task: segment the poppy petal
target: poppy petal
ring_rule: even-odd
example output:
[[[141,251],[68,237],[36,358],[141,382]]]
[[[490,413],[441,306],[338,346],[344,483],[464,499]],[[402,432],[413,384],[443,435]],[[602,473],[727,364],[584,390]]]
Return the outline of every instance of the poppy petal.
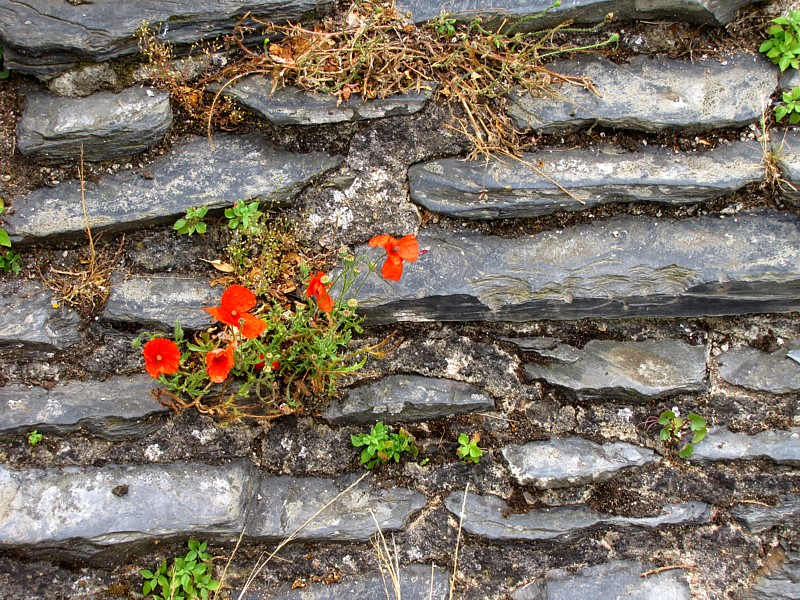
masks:
[[[241,328],[241,332],[244,337],[248,339],[253,339],[258,337],[267,329],[267,323],[261,319],[248,313],[243,313],[238,317],[242,320]],[[236,327],[240,327],[239,323],[237,323]]]
[[[180,367],[180,349],[173,341],[163,338],[154,338],[147,342],[143,349],[146,370],[151,377],[157,378],[161,375],[171,375],[178,371]]]
[[[332,311],[334,304],[333,300],[323,287],[322,293],[317,296],[317,304],[320,309],[324,312],[328,313]]]
[[[398,252],[397,252],[401,258],[409,262],[413,262],[419,259],[419,255],[418,242],[416,237],[410,234],[405,236],[397,242]]]
[[[398,281],[401,279],[403,267],[402,266],[402,259],[398,256],[394,254],[389,254],[382,268],[381,273],[385,279],[393,281]]]
[[[394,238],[386,234],[382,234],[373,237],[369,242],[369,246],[372,247],[381,246],[387,249],[397,241]]]
[[[234,357],[233,355],[234,345],[230,345],[224,349],[218,348],[207,353],[205,357],[206,367],[206,371],[209,378],[213,383],[220,383],[224,382],[234,365]]]
[[[231,285],[223,292],[221,300],[221,306],[231,311],[242,312],[247,312],[256,306],[256,297],[250,290],[240,285]]]

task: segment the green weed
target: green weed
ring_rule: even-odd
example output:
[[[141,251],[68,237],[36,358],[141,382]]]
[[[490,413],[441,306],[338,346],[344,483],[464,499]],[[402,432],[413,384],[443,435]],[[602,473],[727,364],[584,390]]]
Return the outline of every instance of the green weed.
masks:
[[[800,86],[798,86],[789,91],[782,94],[783,103],[775,107],[775,112],[776,120],[780,121],[787,116],[789,117],[789,122],[793,124],[800,122]]]
[[[353,447],[364,447],[360,456],[360,463],[370,469],[379,464],[384,464],[393,460],[398,463],[402,454],[406,453],[415,458],[418,454],[418,449],[415,444],[413,436],[401,427],[398,433],[390,433],[388,427],[379,421],[372,427],[370,432],[350,436]]]
[[[785,15],[772,20],[773,25],[766,29],[766,33],[771,37],[764,41],[759,48],[759,52],[764,53],[775,64],[779,65],[781,71],[785,71],[790,66],[795,69],[800,68],[800,11],[794,10]]]
[[[458,437],[458,447],[456,451],[458,458],[462,460],[465,463],[469,462],[478,463],[485,452],[483,449],[479,448],[477,444],[480,440],[480,436],[478,433],[474,433],[471,437],[464,433],[460,433]]]
[[[178,234],[190,236],[195,233],[202,234],[206,233],[207,225],[203,221],[209,208],[205,207],[193,208],[187,208],[187,213],[174,224],[173,228]]]
[[[211,555],[206,552],[207,542],[200,543],[197,539],[190,539],[188,543],[189,551],[184,557],[176,557],[168,568],[166,558],[155,571],[143,569],[139,572],[144,579],[142,593],[145,597],[150,596],[155,600],[190,600],[198,598],[208,600],[210,591],[216,591],[219,587],[220,583],[212,578],[212,570]]]
[[[27,439],[29,446],[35,446],[42,441],[44,436],[37,431],[38,430],[33,430],[28,434]]]
[[[662,426],[659,436],[662,441],[668,444],[682,444],[677,456],[686,459],[693,454],[694,445],[703,440],[707,434],[706,419],[694,413],[689,413],[685,419],[678,416],[671,410],[664,410],[658,418],[657,423]],[[688,435],[692,435],[690,441],[683,441]]]

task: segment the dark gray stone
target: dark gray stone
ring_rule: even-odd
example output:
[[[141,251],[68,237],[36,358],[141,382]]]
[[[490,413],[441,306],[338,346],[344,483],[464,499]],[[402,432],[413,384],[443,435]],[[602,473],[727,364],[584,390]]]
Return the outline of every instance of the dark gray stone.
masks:
[[[688,600],[692,598],[686,575],[677,570],[664,571],[644,578],[640,575],[652,569],[634,561],[614,561],[608,563],[584,568],[577,572],[564,569],[553,569],[546,572],[539,596],[523,595],[518,591],[512,594],[513,600],[533,599],[540,600],[618,600],[626,598],[635,599]]]
[[[774,352],[769,353],[749,347],[736,348],[722,354],[717,359],[720,366],[719,373],[726,382],[752,390],[769,392],[779,394],[794,393],[800,391],[800,364],[789,358],[788,353],[797,349],[800,344],[794,342],[787,345]]]
[[[383,489],[373,488],[364,480],[355,488],[337,500],[299,531],[295,539],[310,541],[366,541],[377,532],[376,520],[383,532],[402,529],[410,515],[426,506],[425,497],[418,492],[399,488]],[[259,499],[247,528],[248,536],[261,540],[283,540],[293,533],[319,510],[338,495],[356,479],[346,476],[337,480],[318,478],[269,477],[262,480],[258,495]]]
[[[625,218],[541,233],[533,237],[506,239],[469,232],[434,230],[419,236],[420,248],[430,250],[415,263],[406,264],[401,282],[389,282],[377,276],[369,277],[359,293],[359,304],[371,324],[405,321],[461,321],[484,320],[514,321],[585,318],[704,316],[794,311],[800,308],[800,221],[793,215],[765,210],[726,218],[715,216],[684,220]],[[382,261],[382,249],[365,249],[370,256]]]
[[[279,590],[276,595],[248,595],[245,600],[354,600],[387,600],[386,588],[393,594],[393,584],[388,573],[383,576],[379,573],[353,578],[346,578],[335,584],[316,583],[302,589],[288,590]],[[412,564],[400,567],[400,595],[396,598],[421,599],[445,599],[449,592],[449,574],[439,568],[432,569],[430,565]]]
[[[800,553],[789,551],[784,555],[784,562],[777,568],[772,569],[766,574],[758,573],[755,578],[750,595],[744,596],[748,600],[797,600],[800,596]]]
[[[731,143],[702,153],[677,153],[670,149],[652,146],[642,147],[641,152],[629,152],[604,146],[595,148],[547,151],[525,154],[520,161],[504,158],[480,159],[472,161],[450,158],[413,165],[408,171],[411,199],[428,209],[451,217],[481,219],[532,217],[562,211],[580,211],[611,202],[649,202],[671,205],[695,203],[725,195],[764,178],[763,169],[756,168],[763,156],[761,144],[755,141]]]
[[[120,232],[156,224],[173,222],[183,215],[188,207],[205,206],[212,209],[228,206],[237,201],[258,201],[288,204],[310,180],[337,166],[342,160],[321,153],[293,154],[272,147],[255,135],[239,136],[218,133],[213,139],[213,150],[206,138],[190,137],[176,144],[171,152],[148,165],[153,177],[147,179],[137,172],[125,171],[102,179],[98,185],[87,183],[85,196],[90,223],[95,234],[103,231]],[[82,235],[85,228],[79,182],[73,181],[56,186],[37,189],[14,203],[15,213],[4,218],[13,243]]]
[[[80,340],[79,327],[81,320],[77,312],[65,306],[60,306],[52,291],[33,281],[20,283],[6,282],[0,285],[0,349],[11,350],[20,358],[19,352],[35,351],[53,352],[66,349]]]
[[[749,531],[756,533],[760,533],[771,528],[777,524],[789,519],[797,518],[800,514],[800,497],[796,494],[781,495],[778,506],[772,507],[753,504],[739,504],[734,507],[731,512],[736,519],[746,525]]]
[[[338,98],[331,94],[307,92],[295,87],[283,87],[270,94],[273,85],[271,79],[262,75],[251,75],[240,79],[224,89],[223,94],[234,98],[246,107],[261,117],[278,125],[315,125],[409,115],[418,112],[432,95],[432,88],[415,93],[391,95],[385,98],[376,98],[365,102],[360,95],[353,95],[348,101],[337,104]]]
[[[640,467],[661,460],[652,450],[621,442],[600,445],[578,437],[554,438],[548,441],[531,442],[524,445],[513,445],[502,448],[501,452],[507,462],[512,477],[521,485],[528,485],[541,489],[557,488],[603,481],[610,479],[622,469],[633,467]]]
[[[350,390],[343,401],[333,401],[323,414],[323,418],[330,423],[374,423],[379,420],[385,422],[431,420],[450,416],[494,409],[494,402],[490,397],[476,386],[454,380],[408,375],[394,375],[383,379],[375,383]]]
[[[611,340],[591,340],[580,350],[561,344],[558,348],[562,356],[555,356],[553,360],[525,365],[525,374],[531,379],[542,379],[553,385],[567,388],[580,399],[605,398],[623,398],[634,401],[664,398],[677,394],[702,391],[705,387],[706,367],[704,346],[693,346],[677,340],[651,340],[640,342],[618,342]]]
[[[102,62],[118,56],[139,53],[139,46],[134,34],[146,22],[156,30],[158,41],[179,45],[188,45],[198,41],[232,33],[234,27],[243,15],[248,12],[262,20],[279,22],[289,20],[294,22],[327,13],[333,3],[328,0],[293,0],[289,2],[273,0],[178,0],[167,2],[156,0],[94,0],[90,3],[75,4],[61,0],[38,0],[34,1],[0,0],[0,37],[4,42],[4,66],[21,73],[45,76],[55,74],[81,62]]]
[[[780,91],[790,91],[794,88],[800,86],[800,70],[791,68],[789,68],[780,75],[779,86]]]
[[[602,22],[608,13],[614,12],[614,20],[666,19],[701,24],[724,25],[730,22],[740,8],[753,4],[753,0],[620,0],[563,0],[561,6],[536,19],[530,19],[518,24],[520,30],[533,31],[556,25],[568,20],[587,25]],[[455,14],[462,21],[471,21],[478,17],[496,26],[508,18],[513,21],[541,13],[552,4],[553,0],[531,0],[514,2],[509,5],[499,5],[491,0],[449,0],[442,2],[430,2],[426,0],[397,0],[398,9],[412,13],[412,19],[418,23],[438,17],[442,11]]]
[[[114,283],[101,317],[108,321],[130,323],[171,330],[177,321],[186,329],[200,329],[213,325],[214,319],[201,308],[219,305],[222,290],[211,288],[209,280],[187,277],[152,277],[128,277]]]
[[[781,177],[784,181],[780,182],[781,193],[786,198],[796,203],[800,200],[800,131],[787,130],[778,134],[773,134],[772,149]]]
[[[163,139],[172,123],[169,93],[163,90],[139,87],[132,87],[120,93],[100,92],[84,98],[66,98],[42,92],[29,92],[26,96],[25,110],[17,126],[17,143],[20,153],[42,161],[53,162],[79,158],[83,147],[84,159],[90,161],[104,160],[133,154],[146,150]]]
[[[560,506],[548,508],[533,509],[525,513],[511,513],[507,503],[496,495],[479,496],[468,492],[462,527],[465,531],[492,540],[529,540],[570,539],[586,533],[599,526],[654,528],[664,525],[675,524],[706,523],[710,520],[711,508],[705,503],[693,501],[678,505],[666,505],[659,516],[638,518],[616,516],[596,512],[583,505]],[[454,492],[445,499],[445,507],[460,519],[464,492]]]
[[[33,428],[41,432],[62,435],[84,428],[104,438],[114,440],[140,437],[153,432],[154,426],[143,421],[145,416],[167,410],[149,392],[156,386],[154,380],[146,374],[129,377],[113,377],[104,381],[74,381],[49,389],[19,385],[9,385],[0,389],[0,434],[13,435]]]
[[[185,540],[188,532],[210,541],[236,540],[244,526],[248,500],[253,496],[253,471],[249,463],[241,461],[220,466],[197,463],[186,463],[78,468],[13,471],[0,464],[0,549],[24,549],[38,555],[51,555],[63,559],[119,560],[124,550],[134,552],[152,542]],[[127,485],[127,494],[117,496],[112,491],[120,485]]]
[[[565,85],[554,90],[551,97],[533,97],[527,92],[509,95],[509,113],[520,130],[534,129],[542,133],[562,133],[595,124],[607,127],[655,132],[676,128],[688,133],[743,126],[760,121],[764,106],[769,106],[769,98],[776,88],[778,71],[768,60],[758,56],[740,54],[722,62],[715,58],[691,62],[641,56],[634,57],[627,64],[619,65],[595,56],[584,55],[548,66],[555,73],[590,77],[599,94],[575,86]]]
[[[766,458],[780,464],[795,466],[800,466],[800,429],[782,430],[768,430],[753,436],[732,432],[726,429],[710,428],[706,438],[700,443],[695,445],[691,459],[700,462],[705,462],[723,460],[748,460]]]

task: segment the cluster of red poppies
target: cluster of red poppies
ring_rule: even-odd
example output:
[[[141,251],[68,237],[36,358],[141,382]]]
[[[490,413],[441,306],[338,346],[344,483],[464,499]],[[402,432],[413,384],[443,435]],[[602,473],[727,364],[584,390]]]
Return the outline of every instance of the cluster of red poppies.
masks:
[[[244,338],[251,339],[259,337],[267,328],[267,322],[249,313],[257,304],[256,296],[248,289],[240,285],[232,285],[223,292],[219,306],[203,308],[217,320],[238,330]],[[415,262],[420,255],[416,236],[408,235],[398,240],[388,235],[379,235],[372,238],[369,243],[370,247],[382,246],[386,251],[387,257],[381,271],[384,278],[398,282],[402,275],[402,261]],[[144,345],[145,366],[148,374],[157,379],[161,375],[171,375],[179,371],[181,354],[177,344],[165,338],[153,338]],[[235,341],[222,348],[218,348],[205,353],[206,373],[213,383],[223,383],[234,366],[234,352],[236,345]],[[320,310],[327,313],[333,311],[334,303],[326,286],[331,280],[323,271],[313,275],[305,292],[307,298],[314,297]],[[272,369],[279,368],[279,364],[273,361]]]

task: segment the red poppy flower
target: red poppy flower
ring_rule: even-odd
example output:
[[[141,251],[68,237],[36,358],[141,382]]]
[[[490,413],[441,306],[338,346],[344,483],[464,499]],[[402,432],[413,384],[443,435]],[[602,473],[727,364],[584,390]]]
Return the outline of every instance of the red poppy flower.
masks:
[[[205,355],[206,367],[206,371],[211,381],[215,383],[220,383],[224,382],[234,365],[234,352],[235,344],[230,344],[224,349],[218,348],[210,351]]]
[[[263,370],[266,364],[264,354],[259,354],[259,362],[254,365],[254,369],[257,371]],[[278,370],[280,366],[279,362],[273,360],[271,363],[272,370]]]
[[[398,240],[388,235],[383,234],[373,237],[369,242],[370,247],[382,246],[387,251],[387,258],[380,272],[386,280],[399,281],[402,275],[402,261],[415,262],[419,257],[418,242],[414,235],[409,234]]]
[[[151,377],[157,378],[161,375],[171,375],[178,371],[180,364],[180,360],[181,356],[179,348],[176,343],[165,338],[153,338],[145,344],[143,350],[146,370]]]
[[[324,283],[322,282],[322,278],[327,276],[324,272],[319,272],[313,276],[309,282],[308,288],[305,292],[305,297],[315,297],[318,307],[323,311],[327,313],[332,311],[334,303],[327,290]]]
[[[267,326],[266,322],[252,315],[247,312],[256,306],[256,297],[251,291],[241,285],[231,285],[223,293],[219,307],[208,307],[203,309],[216,319],[226,324],[240,329],[243,336],[249,339],[257,338],[264,332]]]

